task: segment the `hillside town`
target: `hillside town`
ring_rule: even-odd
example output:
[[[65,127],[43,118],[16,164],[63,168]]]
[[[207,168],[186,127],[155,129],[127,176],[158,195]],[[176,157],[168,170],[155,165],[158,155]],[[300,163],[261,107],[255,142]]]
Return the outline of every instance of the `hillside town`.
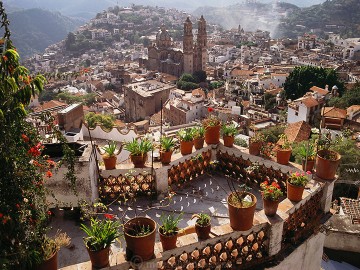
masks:
[[[32,145],[37,137],[21,126],[16,146],[27,147],[19,157],[30,155],[30,161],[16,162],[13,168],[15,177],[23,177],[23,170],[17,171],[17,166],[37,166],[34,170],[43,181],[27,180],[38,188],[48,188],[50,192],[43,192],[51,227],[68,232],[73,244],[63,244],[56,267],[62,270],[89,269],[180,269],[355,269],[359,267],[360,201],[360,38],[343,38],[330,27],[325,37],[306,31],[296,39],[272,39],[272,33],[261,29],[250,31],[241,25],[233,29],[225,29],[208,21],[206,14],[198,16],[172,8],[132,5],[127,7],[115,6],[102,11],[59,43],[50,46],[43,52],[22,61],[32,74],[44,74],[44,90],[37,92],[39,81],[32,76],[33,89],[22,118],[42,138],[40,143]],[[102,221],[124,233],[104,244],[107,253],[105,263],[96,262],[91,256],[96,249],[89,228],[99,228]],[[26,93],[10,100],[22,103],[18,107],[2,101],[0,121],[18,117],[18,108],[25,110],[22,101],[28,97]],[[11,217],[0,206],[0,226],[11,224]],[[2,61],[6,76],[19,76],[6,65],[11,55],[3,55]],[[24,191],[19,191],[21,202],[15,202],[16,214],[28,200]],[[130,244],[130,237],[139,239],[150,234],[153,242]],[[13,80],[30,86],[30,78],[25,73]],[[252,208],[252,215],[232,217],[242,210]],[[165,245],[164,236],[176,236],[172,244]],[[291,196],[292,185],[302,188],[299,194]],[[25,220],[32,226],[37,222],[35,218]],[[70,149],[75,155],[67,161]],[[45,165],[37,159],[46,156]],[[270,207],[266,204],[268,200],[277,205]],[[167,224],[174,225],[166,234]],[[200,232],[206,224],[208,232]],[[14,114],[7,118],[7,114],[14,109]],[[277,16],[285,16],[282,9]],[[6,238],[6,243],[17,242]],[[34,202],[29,211],[35,211]]]

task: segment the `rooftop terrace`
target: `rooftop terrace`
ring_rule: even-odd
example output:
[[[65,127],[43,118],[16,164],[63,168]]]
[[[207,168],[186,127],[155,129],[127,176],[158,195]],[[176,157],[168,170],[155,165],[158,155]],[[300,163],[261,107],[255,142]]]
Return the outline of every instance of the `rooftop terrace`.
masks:
[[[312,179],[306,187],[302,201],[295,203],[289,200],[284,196],[274,217],[269,217],[264,214],[259,186],[266,175],[271,181],[277,181],[285,195],[286,193],[286,180],[290,172],[298,171],[296,167],[280,165],[272,161],[247,154],[241,147],[228,148],[220,144],[216,146],[209,146],[185,156],[178,154],[173,156],[172,162],[167,166],[163,166],[156,162],[154,168],[133,169],[131,164],[122,164],[118,170],[101,170],[101,179],[98,184],[99,197],[105,202],[110,202],[126,193],[136,196],[136,202],[110,206],[111,212],[119,217],[123,217],[125,221],[137,215],[152,217],[157,223],[162,213],[183,212],[183,219],[179,226],[187,230],[178,238],[176,250],[163,251],[158,238],[155,247],[154,259],[140,264],[141,269],[213,269],[220,267],[224,269],[249,269],[270,267],[280,263],[296,247],[321,230],[322,220],[330,208],[333,182],[324,182],[318,179]],[[247,231],[234,231],[230,228],[226,199],[230,191],[229,184],[232,180],[237,184],[244,183],[252,187],[252,192],[257,198],[256,210],[252,228]],[[62,228],[71,236],[74,245],[72,249],[61,249],[59,256],[59,266],[63,270],[92,269],[82,240],[83,234],[72,222],[56,217],[53,221],[53,227]],[[190,220],[193,213],[205,212],[211,216],[212,230],[210,239],[199,241],[193,227],[195,220]],[[134,269],[134,264],[125,260],[125,244],[122,239],[122,244],[117,243],[113,245],[112,250],[110,269]],[[245,169],[255,162],[259,164],[258,170],[252,173]],[[321,255],[307,262],[320,265]],[[170,191],[175,193],[171,200],[167,196]],[[128,177],[129,169],[134,177]],[[322,251],[322,247],[313,253]],[[215,170],[213,164],[217,164]]]

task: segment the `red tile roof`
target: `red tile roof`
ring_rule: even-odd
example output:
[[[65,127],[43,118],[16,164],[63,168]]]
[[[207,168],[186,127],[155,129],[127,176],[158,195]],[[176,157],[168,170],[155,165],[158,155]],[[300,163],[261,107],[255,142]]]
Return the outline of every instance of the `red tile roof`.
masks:
[[[310,88],[311,91],[319,93],[319,94],[324,96],[328,94],[329,92],[328,90],[315,86],[314,86]]]
[[[300,142],[306,140],[310,137],[311,131],[311,126],[307,123],[304,121],[300,121],[288,125],[284,131],[284,134],[287,135],[289,142]]]
[[[340,118],[345,119],[347,114],[347,111],[343,109],[341,109],[334,107],[324,107],[322,112],[322,116],[327,117],[336,118]]]
[[[301,101],[305,106],[309,108],[314,107],[318,105],[319,105],[318,101],[312,97],[308,97],[301,100]]]

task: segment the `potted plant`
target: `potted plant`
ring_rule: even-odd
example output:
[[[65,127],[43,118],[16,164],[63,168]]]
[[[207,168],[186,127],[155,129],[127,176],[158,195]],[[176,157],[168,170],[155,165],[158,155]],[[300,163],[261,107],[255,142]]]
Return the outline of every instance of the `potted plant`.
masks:
[[[245,190],[249,189],[245,185],[241,185],[240,191],[235,189],[233,182],[234,181],[228,180],[232,183],[229,185],[232,192],[228,195],[227,199],[230,224],[233,230],[240,231],[246,231],[252,228],[256,205],[257,200],[255,196],[251,193]]]
[[[198,150],[202,148],[203,148],[204,142],[204,137],[205,131],[204,127],[200,126],[193,128],[193,141],[195,149]]]
[[[298,155],[301,159],[303,172],[304,171],[312,171],[314,167],[316,154],[316,149],[314,144],[310,142],[308,143],[301,143],[299,148],[298,151]]]
[[[218,144],[220,140],[220,133],[221,123],[220,119],[216,116],[211,113],[215,110],[209,106],[208,111],[208,117],[203,120],[202,124],[205,130],[205,141],[208,145],[211,144]]]
[[[61,247],[70,245],[70,239],[66,233],[62,233],[61,234],[59,230],[53,238],[50,238],[46,236],[45,237],[42,246],[42,252],[41,256],[42,262],[38,265],[36,267],[37,270],[57,270],[58,262],[58,251],[59,251]]]
[[[126,143],[124,149],[130,152],[130,158],[133,163],[135,168],[143,168],[147,159],[147,153],[153,149],[153,146],[151,142],[147,139],[140,139],[140,141],[134,138],[133,140]]]
[[[238,130],[235,124],[233,123],[227,125],[226,124],[222,126],[222,131],[224,143],[224,146],[228,147],[232,147],[234,143],[234,139],[237,134],[238,134]]]
[[[280,197],[283,196],[283,192],[281,191],[280,187],[277,182],[273,181],[270,185],[268,181],[264,181],[264,182],[260,184],[262,197],[263,199],[263,205],[265,214],[269,216],[273,216],[276,214],[278,206],[280,201]]]
[[[259,156],[262,146],[266,139],[265,135],[264,135],[261,133],[255,133],[254,136],[249,139],[249,154]]]
[[[182,213],[176,216],[173,212],[168,215],[161,215],[160,220],[162,224],[159,228],[160,242],[161,240],[162,246],[164,251],[176,248],[176,243],[178,235],[179,230],[178,225],[182,218]]]
[[[322,138],[318,140],[319,148],[321,149],[317,152],[316,161],[316,176],[324,180],[331,180],[335,179],[336,172],[339,165],[341,161],[341,156],[338,152],[331,150],[330,151],[331,143],[331,139],[326,136],[323,136]]]
[[[182,129],[177,133],[180,141],[180,150],[182,155],[187,155],[192,153],[193,141],[193,130],[190,128],[185,128],[187,129]]]
[[[171,161],[172,152],[173,152],[175,145],[175,141],[173,137],[161,137],[160,142],[160,154],[161,162],[164,164],[169,164]]]
[[[80,227],[88,236],[84,237],[84,242],[88,252],[93,268],[103,268],[109,265],[109,253],[111,244],[116,239],[121,236],[119,229],[121,225],[118,221],[114,220],[115,216],[110,214],[105,214],[105,219],[91,218],[89,227],[84,224],[81,224]]]
[[[124,235],[126,242],[127,249],[126,250],[127,256],[127,260],[132,261],[132,259],[139,257],[144,261],[152,259],[154,255],[154,250],[156,231],[156,225],[155,221],[150,218],[144,217],[136,217],[127,221],[124,225]]]
[[[116,165],[117,157],[115,153],[117,145],[115,141],[110,141],[107,145],[103,147],[104,152],[105,152],[102,156],[106,170],[111,170],[116,168]]]
[[[286,135],[285,134],[281,134],[280,137],[277,147],[276,155],[277,161],[277,163],[284,165],[287,165],[289,162],[292,150],[291,145]]]
[[[199,239],[208,239],[211,229],[211,219],[209,215],[204,213],[199,213],[201,214],[194,214],[191,219],[195,218],[197,219],[195,225],[195,230],[197,235]]]
[[[302,195],[305,187],[309,180],[307,176],[311,174],[311,172],[307,171],[309,172],[303,173],[295,172],[291,174],[289,178],[287,180],[287,198],[292,201],[297,202],[301,201],[302,199]]]

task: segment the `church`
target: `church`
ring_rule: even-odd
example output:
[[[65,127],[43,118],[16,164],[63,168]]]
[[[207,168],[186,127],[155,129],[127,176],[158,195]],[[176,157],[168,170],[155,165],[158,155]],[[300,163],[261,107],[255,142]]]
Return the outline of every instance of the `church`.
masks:
[[[156,36],[156,42],[148,48],[148,59],[142,59],[141,63],[148,69],[170,74],[179,77],[184,73],[188,73],[192,74],[196,71],[205,70],[205,66],[207,61],[207,42],[206,21],[202,15],[198,22],[198,31],[196,41],[194,40],[193,29],[193,24],[188,16],[184,24],[183,49],[182,51],[173,47],[172,40],[167,30],[162,26]]]

